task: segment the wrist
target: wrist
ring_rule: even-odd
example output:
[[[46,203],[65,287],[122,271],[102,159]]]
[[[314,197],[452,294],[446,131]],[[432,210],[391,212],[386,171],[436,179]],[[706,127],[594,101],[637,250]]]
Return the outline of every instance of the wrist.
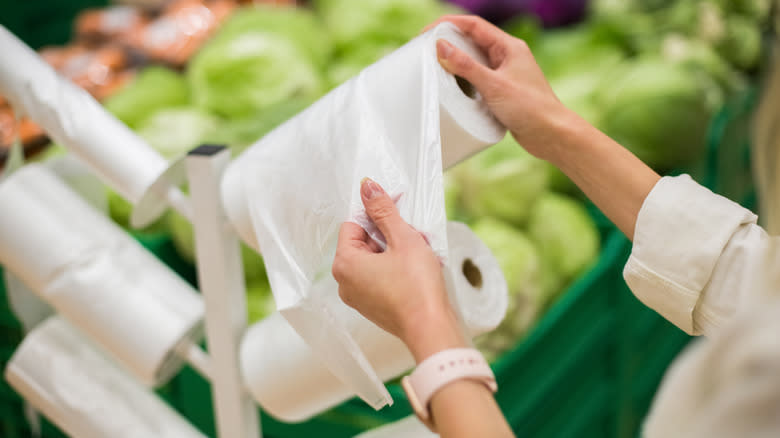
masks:
[[[550,117],[549,123],[550,136],[553,141],[550,141],[546,147],[547,155],[544,159],[559,168],[564,168],[574,159],[578,152],[586,148],[591,142],[586,139],[592,138],[596,129],[575,112],[565,107],[562,111]]]
[[[469,345],[463,333],[457,318],[451,308],[448,307],[444,309],[428,312],[426,316],[410,322],[404,330],[403,341],[412,354],[417,364],[436,353],[453,348],[465,348]]]

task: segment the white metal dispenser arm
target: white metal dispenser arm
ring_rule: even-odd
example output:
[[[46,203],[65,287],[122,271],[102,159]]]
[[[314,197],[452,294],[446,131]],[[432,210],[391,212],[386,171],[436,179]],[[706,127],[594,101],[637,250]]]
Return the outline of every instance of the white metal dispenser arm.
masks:
[[[72,152],[91,168],[103,181],[134,205],[141,201],[158,178],[165,172],[168,165],[166,160],[126,126],[103,108],[92,96],[60,75],[39,56],[4,27],[0,27],[0,92],[11,104],[16,111],[27,116],[43,128],[52,139]],[[177,187],[156,187],[157,196],[189,218],[190,211],[186,198]],[[158,216],[164,208],[157,208]]]
[[[230,159],[230,150],[219,146],[202,146],[190,152],[186,159],[186,166],[193,208],[193,223],[199,286],[205,302],[206,335],[210,356],[210,370],[217,431],[220,438],[258,438],[260,434],[260,425],[256,406],[245,391],[239,363],[239,344],[247,323],[247,314],[243,268],[239,243],[235,234],[225,226],[227,219],[223,210],[219,191],[222,175]]]

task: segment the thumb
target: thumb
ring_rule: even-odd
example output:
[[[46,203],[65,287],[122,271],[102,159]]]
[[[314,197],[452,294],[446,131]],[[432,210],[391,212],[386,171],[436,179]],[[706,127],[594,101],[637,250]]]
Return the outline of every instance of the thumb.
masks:
[[[493,71],[489,68],[479,63],[470,56],[447,41],[443,39],[438,39],[436,45],[437,55],[440,63],[445,70],[454,75],[459,76],[465,79],[478,89],[482,88],[492,80]]]
[[[361,197],[367,214],[384,236],[387,242],[390,247],[394,246],[393,242],[397,239],[405,226],[408,226],[401,217],[399,212],[393,201],[382,188],[379,184],[369,178],[364,178],[361,182]]]

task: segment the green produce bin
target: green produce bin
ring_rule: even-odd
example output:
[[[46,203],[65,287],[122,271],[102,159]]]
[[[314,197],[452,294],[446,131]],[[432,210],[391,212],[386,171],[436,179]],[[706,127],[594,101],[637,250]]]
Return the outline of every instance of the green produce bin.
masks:
[[[59,45],[67,43],[72,40],[72,28],[74,19],[79,12],[85,9],[105,6],[110,2],[106,0],[61,0],[53,1],[31,0],[24,1],[16,0],[0,0],[0,24],[16,35],[36,50],[47,45]]]
[[[553,305],[525,340],[493,365],[501,388],[496,398],[518,436],[561,437],[635,438],[665,369],[691,338],[634,298],[622,279],[622,268],[630,252],[630,242],[591,206],[603,236],[603,250],[596,265],[580,279]],[[706,185],[748,206],[754,206],[755,200],[750,175],[747,122],[757,94],[753,90],[728,104],[712,121],[707,159],[693,173]],[[362,431],[411,414],[404,394],[396,384],[389,388],[396,402],[393,406],[376,412],[358,400],[352,400],[305,423],[284,424],[262,415],[264,435],[270,437],[350,437]],[[215,435],[209,383],[187,367],[159,393],[194,424],[211,437]],[[31,436],[24,417],[22,401],[4,381],[0,381],[0,436],[14,438]],[[137,236],[142,244],[194,285],[196,278],[194,267],[178,257],[169,236]],[[0,281],[0,363],[3,367],[21,339],[21,329],[8,308],[3,285]],[[44,421],[43,438],[62,437],[56,428]]]
[[[616,284],[622,268],[621,257],[627,254],[628,242],[622,235],[607,230],[604,241],[604,249],[597,263],[588,273],[573,284],[568,291],[547,313],[525,341],[503,357],[494,366],[500,388],[496,399],[517,432],[527,436],[554,437],[560,436],[597,437],[614,436],[610,431],[614,423],[615,381],[618,371],[611,334],[619,323],[619,294],[627,292]],[[285,424],[263,416],[263,428],[265,436],[280,437],[350,437],[364,430],[412,414],[405,396],[399,385],[391,385],[389,389],[395,401],[393,406],[376,412],[359,400],[354,399],[305,423]],[[214,436],[214,427],[209,384],[194,371],[187,369],[173,383],[181,398],[177,404],[182,413],[208,435]]]

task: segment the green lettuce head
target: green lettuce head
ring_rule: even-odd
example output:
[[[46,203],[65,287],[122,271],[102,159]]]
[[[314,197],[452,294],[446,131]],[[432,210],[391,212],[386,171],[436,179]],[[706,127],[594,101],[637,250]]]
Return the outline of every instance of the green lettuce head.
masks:
[[[502,322],[495,330],[480,337],[476,344],[492,355],[497,355],[513,346],[535,322],[539,314],[544,298],[542,260],[537,249],[531,240],[521,231],[502,221],[491,218],[482,218],[473,223],[472,230],[482,240],[495,256],[507,282],[509,298],[507,314]]]
[[[302,9],[265,7],[250,9],[237,13],[203,49],[191,61],[187,73],[195,104],[208,111],[229,118],[238,118],[251,116],[291,99],[315,100],[326,89],[322,71],[330,52],[328,38],[316,19],[311,13]]]
[[[478,218],[488,216],[498,218],[514,225],[521,226],[525,223],[530,212],[531,207],[538,197],[548,189],[550,173],[549,164],[532,156],[518,145],[508,133],[504,140],[469,159],[457,173],[462,189],[461,197],[464,209],[469,216]]]
[[[600,237],[597,227],[581,202],[566,196],[554,193],[547,193],[540,197],[534,206],[529,220],[528,229],[529,236],[539,250],[543,263],[559,278],[567,282],[579,275],[597,259],[600,246]],[[557,292],[553,284],[550,294]]]

